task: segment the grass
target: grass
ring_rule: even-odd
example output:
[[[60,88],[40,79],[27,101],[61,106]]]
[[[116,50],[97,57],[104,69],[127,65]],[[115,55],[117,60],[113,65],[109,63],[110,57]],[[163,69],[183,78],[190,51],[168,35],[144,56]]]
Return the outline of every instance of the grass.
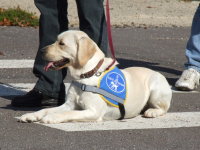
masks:
[[[36,27],[39,25],[39,21],[37,17],[32,13],[29,13],[23,10],[18,7],[19,8],[15,8],[5,9],[0,8],[0,26],[16,26],[25,27],[29,26]]]
[[[200,1],[200,0],[181,0],[187,2],[196,1]]]
[[[16,8],[4,9],[0,8],[0,26],[16,26],[25,27],[29,26],[36,27],[39,25],[39,21],[37,17],[32,13],[29,13],[23,10],[18,7]],[[180,0],[183,1],[187,2],[194,1],[200,1],[200,0]]]

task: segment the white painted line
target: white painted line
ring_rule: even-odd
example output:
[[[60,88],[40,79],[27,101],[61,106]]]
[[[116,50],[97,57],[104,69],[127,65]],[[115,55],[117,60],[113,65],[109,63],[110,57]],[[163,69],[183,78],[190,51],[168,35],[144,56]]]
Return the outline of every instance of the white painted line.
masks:
[[[189,94],[200,93],[199,91],[184,91],[172,90],[173,93],[181,93],[179,94],[188,93]]]
[[[89,131],[110,130],[123,130],[127,129],[131,130],[136,129],[146,129],[171,128],[192,127],[199,127],[200,125],[200,112],[181,112],[177,113],[168,113],[162,117],[154,118],[148,119],[150,118],[144,118],[140,116],[135,117],[135,118],[123,120],[121,121],[115,120],[111,121],[99,122],[86,122],[82,123],[78,122],[74,123],[70,122],[68,123],[54,124],[45,124],[37,123],[39,124],[53,128],[69,132],[74,131]]]
[[[171,89],[173,93],[189,93],[187,94],[192,93],[200,93],[199,91],[194,91],[196,90],[190,91],[182,91],[178,90],[174,87],[170,85]]]
[[[132,119],[128,119],[120,121],[114,120],[113,121],[99,122],[79,123],[80,122],[75,123],[69,122],[71,123],[51,124],[41,124],[49,127],[54,128],[61,130],[68,131],[87,131],[108,130],[113,130],[134,129],[147,129],[166,128],[170,128],[191,127],[195,127],[200,126],[200,112],[181,112],[177,113],[168,113],[165,115],[161,117],[150,119],[144,118],[140,116],[136,117]],[[35,84],[27,83],[12,83],[8,85],[2,84],[0,84],[0,96],[18,95],[25,94],[25,93],[33,88]],[[67,90],[69,86],[69,83],[65,83],[66,89]]]
[[[5,96],[18,95],[22,95],[31,90],[31,88],[32,90],[35,84],[33,83],[17,83],[1,84],[0,82],[0,96]],[[185,93],[189,94],[200,93],[199,91],[177,91],[172,89],[173,94],[174,93],[178,93],[182,94]],[[68,90],[70,83],[65,83],[66,89],[67,90]]]
[[[0,84],[0,96],[5,96],[18,95],[22,95],[26,94],[26,93],[34,88],[35,84],[33,83],[11,83],[9,84]],[[68,90],[70,84],[69,83],[65,83],[66,90]]]
[[[11,60],[0,60],[0,69],[5,68],[20,68],[18,69],[23,68],[33,68],[34,62],[34,60],[28,59],[24,59],[16,60],[18,59],[15,59]],[[176,90],[172,85],[171,88],[174,94],[175,93],[200,93],[199,91],[180,91]]]
[[[18,95],[22,95],[31,90],[31,88],[32,90],[35,84],[33,83],[17,83],[1,84],[0,82],[0,96],[5,96]],[[179,94],[186,93],[191,94],[196,93],[200,93],[199,91],[188,91],[190,92],[184,91],[176,91],[172,89],[172,92],[175,93],[181,93]],[[70,83],[65,83],[66,87],[66,91],[68,88]]]
[[[3,68],[33,68],[34,60],[28,59],[22,59],[18,60],[14,59],[15,60],[0,60],[0,69]]]

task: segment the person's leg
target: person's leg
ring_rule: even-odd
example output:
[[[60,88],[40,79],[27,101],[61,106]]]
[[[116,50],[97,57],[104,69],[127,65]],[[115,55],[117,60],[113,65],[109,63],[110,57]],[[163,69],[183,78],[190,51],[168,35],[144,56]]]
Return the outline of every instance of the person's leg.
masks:
[[[200,5],[197,9],[197,10],[194,16],[191,30],[191,35],[187,44],[186,49],[186,56],[188,60],[188,61],[185,65],[186,69],[192,68],[198,71],[199,73],[200,71]]]
[[[104,53],[107,54],[108,42],[107,35],[106,20],[104,10],[103,1],[105,0],[76,0],[78,12],[79,19],[80,25],[80,30],[81,30],[88,34],[91,39],[93,39]]]
[[[54,70],[46,72],[43,68],[44,68],[45,64],[47,64],[42,57],[42,53],[41,50],[42,48],[55,42],[58,34],[68,29],[67,10],[67,1],[65,0],[35,0],[35,4],[41,13],[40,19],[39,32],[39,41],[40,41],[38,53],[37,53],[34,65],[33,72],[38,79],[39,79],[35,86],[36,89],[49,96],[56,98],[58,98],[60,94],[63,96],[65,90],[63,80],[66,74],[66,69],[61,70],[57,71]]]
[[[40,105],[43,98],[46,97],[47,100],[51,98],[60,99],[60,101],[64,101],[65,95],[65,87],[63,81],[63,80],[66,75],[66,69],[65,69],[58,71],[47,71],[49,72],[44,71],[44,67],[47,62],[42,58],[42,54],[41,49],[46,46],[55,42],[58,34],[66,30],[68,30],[67,7],[67,0],[34,0],[36,6],[39,10],[41,14],[40,16],[39,25],[39,48],[36,57],[34,65],[33,72],[38,79],[38,80],[33,90],[29,92],[25,95],[23,96],[19,96],[14,98],[11,104],[14,106],[30,106],[28,107],[36,106]]]
[[[176,83],[175,85],[178,89],[183,90],[192,90],[196,88],[199,84],[200,74],[200,5],[197,9],[193,19],[191,30],[191,34],[186,47],[186,56],[188,61],[185,64],[185,69],[182,74],[180,78]]]

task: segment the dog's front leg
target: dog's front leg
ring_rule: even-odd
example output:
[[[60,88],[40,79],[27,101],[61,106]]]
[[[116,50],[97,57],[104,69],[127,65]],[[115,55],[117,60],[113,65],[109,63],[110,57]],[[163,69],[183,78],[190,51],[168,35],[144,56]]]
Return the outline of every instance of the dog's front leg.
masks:
[[[75,107],[74,98],[75,100],[75,96],[74,92],[75,94],[74,88],[70,88],[69,92],[67,94],[66,98],[66,102],[62,105],[57,107],[44,109],[41,110],[33,113],[29,113],[22,115],[19,119],[20,122],[35,122],[39,121],[44,117],[47,115],[55,113],[60,113],[60,112],[73,110]]]
[[[94,94],[90,92],[85,92],[81,94],[81,97],[79,97],[78,102],[81,107],[84,110],[77,110],[65,111],[57,113],[46,115],[43,119],[42,117],[41,122],[46,123],[60,123],[74,121],[101,121],[103,117],[107,110],[107,104],[100,98],[98,94]]]
[[[44,118],[42,118],[41,122],[43,123],[52,124],[68,122],[73,121],[97,121],[101,120],[101,117],[94,111],[90,109],[86,110],[82,110],[78,111],[79,110],[75,111],[77,110],[71,111],[67,111],[59,113],[46,115]]]
[[[89,95],[92,93],[88,93],[88,96],[87,94],[82,97],[89,97],[89,99],[85,100],[83,104],[84,104],[85,108],[84,106],[83,110],[77,110],[65,111],[57,113],[46,115],[43,119],[42,117],[41,122],[46,123],[60,123],[74,121],[102,121],[102,119],[104,115],[106,112],[107,108],[107,104],[103,101],[100,99],[99,101],[98,98],[95,94],[91,94],[94,96]]]
[[[64,109],[67,110],[66,108],[68,107],[64,106],[65,104],[62,105],[58,107],[50,108],[43,109],[36,112],[30,113],[25,114],[20,117],[19,120],[21,122],[35,122],[39,121],[45,116],[48,114],[55,113],[53,112],[58,112]]]

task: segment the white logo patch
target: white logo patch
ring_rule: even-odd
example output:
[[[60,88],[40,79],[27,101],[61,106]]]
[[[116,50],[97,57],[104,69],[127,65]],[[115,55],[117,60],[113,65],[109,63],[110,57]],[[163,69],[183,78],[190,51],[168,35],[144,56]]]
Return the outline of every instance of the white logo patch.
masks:
[[[112,72],[108,74],[106,78],[106,81],[107,87],[111,90],[116,93],[120,93],[124,91],[125,89],[125,82],[122,76],[116,72]]]

